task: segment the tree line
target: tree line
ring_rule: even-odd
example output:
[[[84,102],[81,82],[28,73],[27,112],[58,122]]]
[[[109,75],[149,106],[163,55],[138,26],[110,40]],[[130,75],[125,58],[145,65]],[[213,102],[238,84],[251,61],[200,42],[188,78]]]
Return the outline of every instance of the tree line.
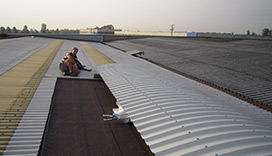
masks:
[[[262,31],[262,36],[272,36],[272,30],[271,30],[268,28],[264,28]],[[250,32],[250,30],[247,30],[247,35],[258,35],[254,32]]]
[[[41,23],[41,27],[40,31],[31,28],[30,31],[27,25],[24,25],[24,28],[22,30],[18,29],[15,27],[9,28],[11,27],[0,27],[0,34],[18,33],[36,33],[59,34],[78,34],[81,32],[77,29],[78,30],[62,29],[50,29],[52,30],[47,29],[47,25],[43,23],[42,25]],[[262,36],[272,36],[272,30],[271,30],[268,28],[264,28],[262,31]],[[97,29],[114,29],[113,25],[106,25],[100,28],[98,27],[94,27]],[[253,32],[251,34],[250,30],[247,30],[247,35],[257,35],[257,34]]]
[[[111,24],[107,25],[105,25],[99,28],[97,25],[94,29],[104,29],[113,30],[114,28],[115,27]]]
[[[41,28],[39,32],[38,30],[31,28],[30,30],[27,25],[24,25],[23,29],[22,30],[18,29],[15,27],[10,28],[8,25],[6,28],[2,26],[1,28],[0,26],[0,34],[18,33],[29,33],[36,34],[40,33],[55,34],[79,34],[80,31],[79,30],[63,29],[58,29],[58,28],[54,30],[55,29],[50,29],[50,30],[48,29],[46,24],[43,23],[41,26]]]
[[[262,35],[265,36],[272,36],[272,30],[267,29],[269,28],[264,28],[262,32]]]

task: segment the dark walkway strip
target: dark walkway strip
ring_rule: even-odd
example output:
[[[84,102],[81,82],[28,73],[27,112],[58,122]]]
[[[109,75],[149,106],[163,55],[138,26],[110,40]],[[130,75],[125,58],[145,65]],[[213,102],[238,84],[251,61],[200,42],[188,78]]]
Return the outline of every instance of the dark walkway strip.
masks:
[[[50,116],[47,124],[46,131],[41,149],[40,150],[40,155],[44,156],[51,155],[78,155],[82,156],[87,155],[96,155],[114,156],[125,155],[130,156],[149,155],[153,155],[135,128],[132,124],[124,124],[118,121],[103,121],[102,114],[113,114],[111,109],[116,107],[115,103],[115,99],[103,81],[67,79],[58,79],[56,85],[51,107]]]

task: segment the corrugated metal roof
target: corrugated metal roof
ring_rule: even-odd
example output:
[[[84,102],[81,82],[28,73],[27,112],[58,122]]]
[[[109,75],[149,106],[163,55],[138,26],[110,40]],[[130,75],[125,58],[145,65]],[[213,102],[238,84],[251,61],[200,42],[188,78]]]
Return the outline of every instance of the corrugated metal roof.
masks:
[[[28,107],[24,114],[24,115],[16,129],[5,150],[3,154],[6,155],[37,155],[39,150],[44,131],[51,103],[51,100],[55,86],[56,78],[43,78]]]
[[[64,42],[57,54],[55,58],[51,57],[50,61],[54,60],[53,61],[48,70],[45,75],[37,75],[43,77],[41,81],[37,87],[38,87],[28,105],[27,109],[18,108],[20,115],[16,115],[19,113],[15,113],[16,117],[12,116],[9,116],[8,119],[15,120],[19,116],[21,118],[17,120],[18,126],[8,126],[8,129],[12,129],[12,133],[9,134],[10,136],[9,138],[5,138],[5,149],[2,155],[37,155],[40,147],[43,135],[45,128],[48,115],[51,103],[52,96],[54,91],[56,79],[59,77],[64,77],[58,69],[58,65],[61,60],[66,53],[70,51],[72,47],[77,46],[79,47],[80,51],[78,54],[78,56],[83,64],[88,68],[92,67],[91,59],[81,47],[80,42],[74,41],[64,41]],[[91,72],[83,71],[77,78],[87,79],[93,78],[95,70]],[[31,51],[32,55],[34,52],[32,50],[33,47],[29,45],[29,39],[23,39],[27,41],[22,45],[26,45],[25,50],[26,52]],[[21,48],[18,44],[18,42],[14,43],[10,43],[6,42],[16,48]],[[46,41],[43,41],[40,46],[44,47],[42,43],[48,43],[47,39]],[[25,69],[27,70],[32,66],[26,66]],[[16,80],[19,80],[19,77],[12,77]],[[11,59],[19,58],[20,55],[16,55],[16,57]],[[14,66],[17,64],[13,63],[12,65]],[[68,78],[75,78],[73,77],[65,77]],[[19,64],[19,61],[15,62]],[[6,142],[9,144],[6,146]],[[2,145],[1,143],[1,148],[3,148]],[[55,50],[51,48],[50,50]],[[9,131],[4,132],[9,133]]]
[[[0,95],[1,99],[1,106],[0,110],[1,120],[1,127],[0,131],[1,133],[0,140],[1,144],[0,153],[2,154],[3,150],[9,151],[7,150],[16,151],[12,149],[17,149],[18,146],[23,147],[19,149],[31,148],[28,146],[26,146],[11,144],[11,141],[16,140],[14,141],[32,140],[30,139],[25,139],[29,136],[38,137],[35,132],[31,133],[28,131],[22,131],[19,129],[18,133],[14,133],[18,128],[18,126],[23,125],[24,128],[37,122],[39,123],[41,119],[35,116],[23,116],[29,105],[30,101],[36,100],[33,97],[33,96],[40,83],[42,78],[51,64],[52,60],[55,56],[64,41],[56,40],[45,47],[39,50],[21,63],[12,68],[6,72],[0,75],[0,82],[2,91]],[[42,137],[42,133],[39,133],[40,138]],[[9,144],[11,146],[5,146]],[[42,120],[46,120],[46,118]]]
[[[272,155],[272,126],[271,113],[267,112],[247,103],[214,89],[188,79],[144,61],[101,44],[96,43],[92,43],[92,46],[113,60],[115,64],[102,65],[96,68],[113,94],[128,114],[139,132],[151,149],[157,155],[246,155]],[[36,155],[38,151],[51,101],[55,79],[61,75],[57,68],[58,62],[67,51],[71,49],[70,45],[77,45],[83,52],[79,42],[65,41],[61,49],[62,53],[58,53],[41,83],[29,105],[6,150],[4,155]],[[81,73],[82,78],[93,78],[93,73]],[[91,57],[87,56],[82,59],[87,61]],[[86,55],[86,52],[78,54]]]
[[[116,98],[128,114],[139,132],[151,149],[157,155],[240,155],[272,155],[272,142],[271,113],[260,109],[252,105],[219,91],[199,83],[193,81],[171,72],[155,66],[147,62],[124,54],[112,49],[98,45],[94,45],[97,49],[112,57],[111,58],[118,63],[98,67],[98,70],[103,79]]]

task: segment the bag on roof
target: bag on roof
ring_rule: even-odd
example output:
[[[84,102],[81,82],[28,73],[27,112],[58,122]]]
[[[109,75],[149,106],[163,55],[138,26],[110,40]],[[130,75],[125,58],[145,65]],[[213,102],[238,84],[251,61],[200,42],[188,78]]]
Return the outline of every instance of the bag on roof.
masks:
[[[84,66],[81,64],[79,60],[75,59],[75,61],[78,67],[78,69],[83,70],[84,70]]]
[[[65,64],[65,62],[61,62],[59,65],[59,70],[60,68],[61,72],[67,72],[68,70],[68,68]]]

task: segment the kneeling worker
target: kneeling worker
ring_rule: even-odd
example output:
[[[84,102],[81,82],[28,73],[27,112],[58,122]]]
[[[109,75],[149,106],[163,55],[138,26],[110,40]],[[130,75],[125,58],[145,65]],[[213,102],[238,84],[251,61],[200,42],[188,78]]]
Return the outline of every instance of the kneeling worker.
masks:
[[[78,51],[78,48],[74,47],[71,52],[66,54],[62,60],[62,62],[61,62],[59,67],[62,72],[63,75],[67,75],[76,76],[80,73],[80,69],[87,70],[87,71],[91,71],[91,69],[87,69],[81,64],[77,58],[77,55],[76,55]]]

